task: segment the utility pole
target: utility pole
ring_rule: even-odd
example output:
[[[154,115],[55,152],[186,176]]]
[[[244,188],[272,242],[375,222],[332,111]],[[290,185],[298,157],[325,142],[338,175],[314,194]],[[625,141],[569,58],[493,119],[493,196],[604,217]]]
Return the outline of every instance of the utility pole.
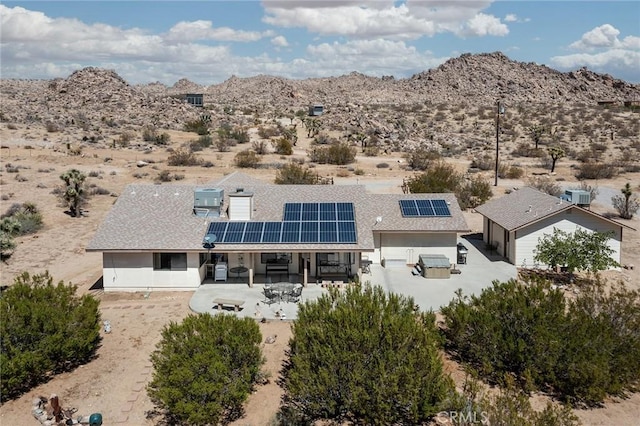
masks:
[[[499,146],[500,124],[500,115],[505,113],[504,105],[498,99],[496,106],[497,107],[496,114],[496,148],[495,171],[495,175],[494,186],[498,186],[498,179],[499,157]]]

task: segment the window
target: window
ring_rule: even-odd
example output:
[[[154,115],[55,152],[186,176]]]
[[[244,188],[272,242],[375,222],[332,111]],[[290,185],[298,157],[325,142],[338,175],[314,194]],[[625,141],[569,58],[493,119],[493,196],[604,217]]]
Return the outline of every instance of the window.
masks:
[[[261,263],[266,264],[276,263],[281,264],[286,264],[291,263],[291,253],[261,253]]]
[[[187,257],[186,253],[154,253],[154,259],[153,266],[154,270],[164,270],[187,271]]]

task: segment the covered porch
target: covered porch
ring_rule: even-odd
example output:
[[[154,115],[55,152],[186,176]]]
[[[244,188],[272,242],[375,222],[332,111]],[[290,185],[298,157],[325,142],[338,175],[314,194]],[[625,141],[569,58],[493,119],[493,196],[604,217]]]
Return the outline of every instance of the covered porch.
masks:
[[[362,274],[362,269],[368,267],[367,255],[360,252],[286,252],[243,253],[233,252],[208,252],[200,254],[200,268],[201,285],[245,285],[249,287],[257,286],[278,282],[285,282],[298,283],[306,287],[312,284],[321,285],[328,282],[345,283],[358,279]]]

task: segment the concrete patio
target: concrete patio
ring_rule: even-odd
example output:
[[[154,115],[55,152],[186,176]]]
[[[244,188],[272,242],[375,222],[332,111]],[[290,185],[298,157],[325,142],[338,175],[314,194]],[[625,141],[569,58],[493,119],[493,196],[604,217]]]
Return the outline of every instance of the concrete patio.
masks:
[[[413,297],[415,303],[424,311],[430,310],[437,311],[455,297],[456,290],[462,289],[464,295],[479,294],[483,288],[489,287],[494,280],[505,281],[518,275],[515,265],[509,264],[500,256],[486,251],[482,240],[469,237],[458,238],[468,248],[467,263],[455,266],[462,272],[447,279],[429,279],[411,274],[412,267],[383,268],[380,264],[371,264],[371,272],[362,276],[363,282],[382,287],[386,291]],[[268,305],[264,303],[263,284],[257,284],[251,289],[246,283],[202,284],[191,297],[190,308],[195,312],[216,314],[220,312],[234,313],[242,317],[289,320],[297,319],[298,303],[283,302]],[[315,300],[329,290],[314,282],[303,289],[301,303]],[[239,312],[234,312],[233,307],[219,311],[213,302],[215,298],[237,299],[246,301]]]

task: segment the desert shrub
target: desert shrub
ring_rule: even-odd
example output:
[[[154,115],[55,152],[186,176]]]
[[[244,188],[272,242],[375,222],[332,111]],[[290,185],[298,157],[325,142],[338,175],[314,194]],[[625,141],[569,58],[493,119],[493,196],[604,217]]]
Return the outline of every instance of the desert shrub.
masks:
[[[210,161],[205,161],[202,163],[202,167],[209,168],[214,167],[214,163]]]
[[[189,141],[187,145],[188,149],[192,152],[199,152],[203,150],[202,144],[201,146],[198,141],[194,140],[193,141]]]
[[[234,158],[234,162],[237,167],[244,168],[256,168],[261,160],[255,151],[248,150],[244,150],[237,153]]]
[[[509,179],[519,179],[523,177],[524,175],[524,170],[522,167],[515,165],[506,165],[506,170],[503,177]]]
[[[201,164],[202,160],[196,155],[191,151],[187,149],[177,149],[170,154],[167,160],[167,164],[171,166],[196,166]]]
[[[95,184],[90,184],[87,191],[88,195],[109,195],[111,192],[108,190]]]
[[[49,121],[45,123],[45,125],[47,132],[52,133],[58,132],[61,130],[59,125],[56,123]]]
[[[561,186],[555,181],[551,178],[547,176],[533,176],[527,180],[527,184],[532,187],[537,189],[540,191],[550,195],[556,196],[560,196],[563,192]]]
[[[376,168],[381,169],[385,169],[390,167],[390,165],[389,164],[385,162],[381,162],[376,164]]]
[[[328,145],[340,142],[335,138],[330,136],[326,133],[320,133],[312,140],[312,144],[317,145]]]
[[[425,170],[436,160],[440,159],[441,155],[435,150],[422,147],[415,149],[406,155],[405,156],[408,165],[414,170]]]
[[[365,174],[365,172],[364,170],[360,168],[356,168],[354,171],[354,174],[358,176],[361,176]]]
[[[208,119],[206,116],[202,116],[195,120],[187,121],[184,125],[184,131],[197,133],[199,135],[208,135],[209,131],[210,117]]]
[[[252,149],[255,153],[259,155],[263,155],[267,154],[269,150],[268,148],[268,144],[266,141],[262,140],[259,140],[252,142]]]
[[[491,185],[488,181],[479,176],[475,176],[462,183],[456,195],[461,208],[462,209],[474,208],[484,203],[490,199],[493,194],[492,192]]]
[[[162,337],[151,357],[154,370],[152,379],[147,388],[148,395],[158,406],[165,410],[170,424],[204,425],[209,424],[224,424],[240,417],[242,413],[242,405],[250,393],[264,361],[260,348],[262,338],[257,323],[251,318],[240,318],[227,314],[211,315],[206,313],[197,315],[189,315],[180,323],[170,322],[162,331]]]
[[[462,176],[457,172],[453,166],[443,161],[438,161],[431,166],[428,170],[423,173],[407,179],[403,185],[405,192],[416,193],[442,193],[451,192],[455,193],[459,190],[462,180]]]
[[[13,285],[3,292],[0,301],[0,355],[2,367],[1,395],[3,401],[17,396],[38,384],[46,381],[54,374],[70,370],[92,359],[100,341],[100,314],[98,309],[99,303],[93,296],[87,294],[80,297],[76,295],[77,286],[60,283],[53,285],[53,278],[47,273],[31,276],[25,272],[14,279]]]
[[[594,179],[609,179],[615,176],[617,173],[616,167],[610,164],[602,163],[596,163],[588,162],[580,165],[578,172],[576,176],[579,180]]]
[[[364,155],[368,157],[374,157],[379,155],[380,151],[380,147],[378,146],[367,146],[364,150]]]
[[[471,163],[470,167],[479,169],[484,171],[491,170],[495,170],[495,156],[489,154],[485,154],[474,158]]]
[[[355,161],[356,152],[356,148],[348,145],[347,143],[342,143],[338,142],[327,146],[314,146],[309,152],[310,161],[322,164],[344,165],[349,164]]]
[[[519,143],[515,149],[511,151],[511,155],[518,157],[539,157],[547,155],[545,151],[532,146],[525,142],[521,142],[523,143]]]
[[[276,154],[283,155],[292,155],[293,153],[293,147],[291,141],[285,138],[278,138],[276,141],[272,142]]]
[[[284,165],[277,171],[275,181],[276,184],[317,184],[317,175],[308,168],[293,162],[291,162]]]
[[[607,394],[619,395],[634,385],[640,376],[640,292],[625,289],[621,284],[608,293],[603,284],[597,281],[583,289],[574,301],[565,298],[561,290],[551,288],[547,281],[535,280],[523,283],[511,280],[504,283],[494,282],[491,288],[484,289],[479,296],[463,297],[461,293],[441,311],[445,318],[442,331],[446,339],[447,350],[478,370],[481,376],[495,383],[504,383],[506,375],[512,374],[524,390],[549,389],[565,401],[590,405],[599,404]]]
[[[8,125],[7,123],[7,128],[10,130],[17,130],[17,125],[13,123],[9,123]]]
[[[351,286],[344,292],[333,291],[317,300],[300,305],[290,344],[289,358],[283,371],[284,394],[282,416],[291,424],[309,424],[318,419],[325,419],[342,424],[422,424],[440,410],[442,403],[452,392],[452,381],[444,374],[442,361],[438,353],[439,339],[435,327],[435,317],[432,312],[422,313],[416,311],[413,299],[402,295],[387,294],[381,287]]]
[[[250,141],[250,137],[248,133],[245,129],[241,128],[234,128],[230,133],[230,139],[235,140],[238,144],[242,144],[247,143]]]
[[[280,136],[280,133],[281,134],[279,129],[275,127],[271,127],[259,126],[258,129],[258,135],[263,139],[271,139],[269,138]]]
[[[124,147],[128,146],[131,141],[135,138],[135,134],[133,132],[129,131],[124,131],[126,132],[121,133],[118,138],[118,142],[120,145]]]

